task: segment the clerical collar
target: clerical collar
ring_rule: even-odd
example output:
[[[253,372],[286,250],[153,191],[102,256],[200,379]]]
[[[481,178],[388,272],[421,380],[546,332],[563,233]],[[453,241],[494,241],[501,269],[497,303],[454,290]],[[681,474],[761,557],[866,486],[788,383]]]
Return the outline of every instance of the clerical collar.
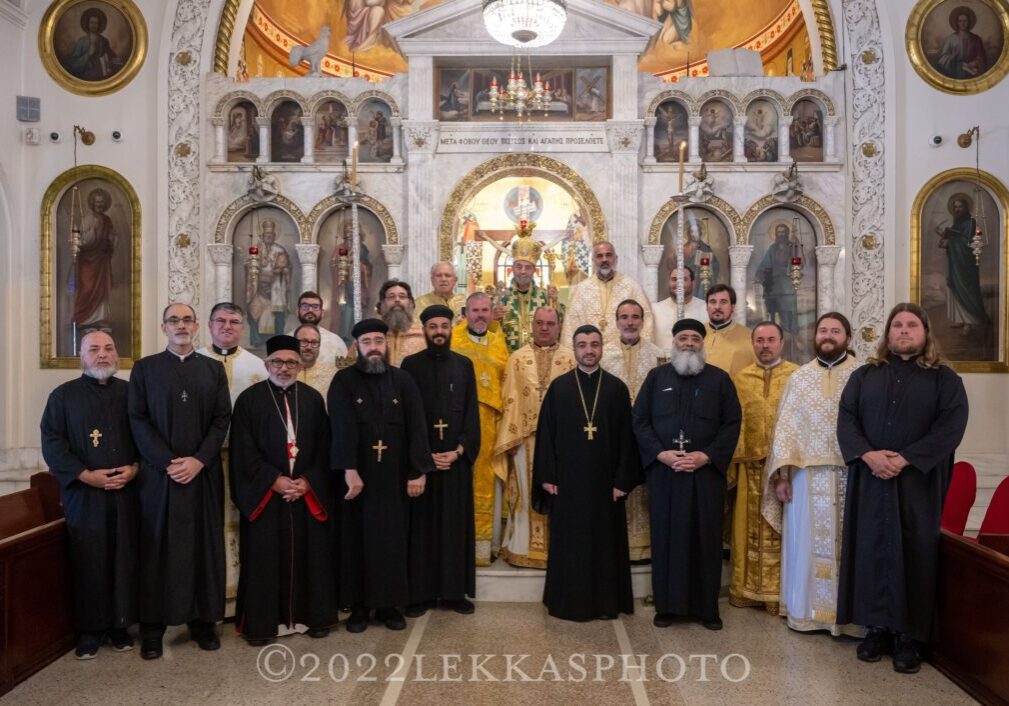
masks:
[[[601,369],[598,365],[591,372],[583,369],[581,365],[578,365],[577,368],[578,372],[579,372],[591,380]]]
[[[731,318],[724,323],[718,324],[714,323],[709,320],[709,327],[714,331],[719,331],[724,329],[730,326],[733,322]]]
[[[426,350],[429,355],[435,358],[445,358],[450,350],[450,346],[435,346],[428,343]]]
[[[546,351],[547,350],[555,350],[559,345],[556,343],[549,346],[540,346],[534,342],[530,342],[532,346],[537,349]]]
[[[477,333],[467,326],[467,333],[471,340],[476,343],[483,343],[483,339],[486,337],[487,333],[486,331],[482,334]]]
[[[279,394],[283,394],[288,392],[293,388],[297,381],[298,380],[293,380],[287,387],[283,387],[268,379],[268,383],[273,391]]]
[[[178,358],[180,362],[183,362],[190,358],[197,353],[195,348],[185,355],[181,355],[175,352],[168,348],[166,348],[166,352]]]
[[[841,356],[832,362],[825,361],[824,359],[818,356],[816,359],[818,364],[822,367],[829,370],[845,361],[847,359],[848,355],[847,351],[844,351]]]
[[[780,357],[768,365],[763,364],[756,360],[756,365],[761,368],[765,370],[769,370],[779,365],[783,361]]]
[[[211,347],[216,354],[221,355],[226,357],[234,354],[238,352],[238,347],[228,349],[219,347],[215,344],[212,344]]]

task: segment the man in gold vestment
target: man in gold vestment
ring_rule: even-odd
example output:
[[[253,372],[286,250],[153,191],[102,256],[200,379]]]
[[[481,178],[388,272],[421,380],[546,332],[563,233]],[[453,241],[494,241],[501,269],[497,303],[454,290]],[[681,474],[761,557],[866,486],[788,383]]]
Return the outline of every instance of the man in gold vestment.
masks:
[[[754,357],[749,329],[733,320],[733,314],[737,300],[736,293],[732,287],[722,284],[718,284],[709,288],[706,298],[706,304],[708,317],[707,332],[704,343],[707,363],[724,370],[731,376],[754,362]]]
[[[506,457],[494,455],[494,443],[499,421],[502,414],[502,379],[508,360],[508,351],[501,333],[488,330],[492,318],[491,299],[481,291],[470,295],[465,301],[465,317],[452,331],[451,346],[452,351],[468,357],[474,366],[480,423],[481,440],[480,449],[473,468],[474,516],[477,566],[489,566],[500,543],[500,512],[496,511],[496,493],[497,479],[507,477]]]
[[[781,536],[763,517],[764,483],[763,472],[770,446],[778,404],[787,381],[798,365],[782,359],[783,332],[775,322],[766,321],[755,325],[752,334],[752,349],[757,361],[734,375],[733,380],[742,410],[742,426],[729,479],[730,488],[735,475],[737,489],[732,524],[732,573],[729,602],[736,607],[763,606],[770,614],[777,614],[780,590]]]
[[[420,315],[427,307],[440,304],[448,307],[453,313],[453,326],[461,320],[461,312],[465,302],[465,296],[454,291],[458,280],[453,264],[442,260],[431,267],[431,276],[432,290],[416,298],[414,309],[415,322],[420,322]]]
[[[650,371],[658,365],[659,359],[668,356],[668,350],[664,353],[653,343],[642,336],[644,313],[643,307],[636,300],[628,299],[619,303],[616,310],[616,326],[620,334],[620,343],[605,345],[601,365],[603,369],[621,379],[628,388],[633,403],[642,384]],[[632,562],[649,560],[651,556],[647,487],[643,483],[630,492],[625,503],[629,550],[629,557]]]
[[[501,549],[501,556],[512,565],[545,569],[548,549],[548,518],[531,510],[531,489],[536,431],[541,402],[551,382],[557,377],[573,369],[575,362],[572,348],[558,344],[560,325],[557,311],[548,307],[539,307],[533,314],[533,340],[512,354],[505,370],[502,394],[504,409],[494,446],[494,456],[509,461],[505,482],[509,513]]]

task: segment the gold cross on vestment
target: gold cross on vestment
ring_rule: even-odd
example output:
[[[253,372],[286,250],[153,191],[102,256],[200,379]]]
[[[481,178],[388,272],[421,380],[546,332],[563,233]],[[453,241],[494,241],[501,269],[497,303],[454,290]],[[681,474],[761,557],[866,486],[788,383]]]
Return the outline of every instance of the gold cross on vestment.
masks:
[[[93,447],[99,447],[99,440],[103,435],[98,429],[94,429],[89,435],[93,443]]]
[[[485,387],[489,387],[490,377],[486,372],[482,372],[480,376],[480,380],[481,384]]]
[[[594,433],[599,429],[590,420],[587,425],[583,429],[587,434],[588,440],[594,440]]]
[[[382,463],[382,455],[383,451],[388,449],[389,447],[383,444],[383,442],[380,438],[376,444],[370,447],[377,452],[377,462]]]
[[[438,423],[433,425],[432,424],[433,428],[438,429],[439,435],[439,440],[442,441],[444,440],[444,431],[449,425],[439,418]]]

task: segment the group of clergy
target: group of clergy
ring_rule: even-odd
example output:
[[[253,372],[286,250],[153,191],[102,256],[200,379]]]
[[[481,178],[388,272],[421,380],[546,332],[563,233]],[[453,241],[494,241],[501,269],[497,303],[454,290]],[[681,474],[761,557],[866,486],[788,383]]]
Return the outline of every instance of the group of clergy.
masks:
[[[526,235],[512,245],[514,279],[504,291],[459,296],[451,263],[437,263],[431,273],[433,291],[415,300],[408,284],[392,279],[381,287],[376,317],[355,324],[350,365],[336,369],[347,346],[322,326],[323,300],[313,291],[300,295],[298,328],[267,340],[265,363],[239,345],[245,316],[237,305],[220,302],[210,313],[211,347],[195,351],[197,316],[187,304],[171,304],[162,314],[167,350],[136,361],[128,383],[117,378],[116,344],[107,333],[90,332],[81,340],[82,377],[52,391],[42,422],[42,453],[62,485],[76,586],[77,656],[90,659],[106,641],[119,651],[134,646],[126,628],[139,621],[144,659],[161,657],[164,628],[185,623],[201,650],[220,647],[215,627],[236,592],[235,627],[254,646],[297,631],[324,638],[346,608],[348,632],[363,632],[373,619],[393,629],[437,606],[464,614],[474,611],[475,568],[500,557],[517,566],[546,568],[544,602],[551,616],[573,620],[606,619],[633,612],[630,563],[651,561],[656,627],[687,619],[717,631],[724,539],[731,547],[730,604],[782,614],[791,628],[863,635],[857,657],[872,662],[891,652],[898,672],[917,672],[933,624],[940,515],[955,450],[966,428],[967,402],[961,380],[939,357],[924,310],[910,303],[895,307],[876,355],[859,368],[849,348],[851,325],[840,312],[825,313],[815,322],[815,358],[801,367],[782,359],[783,331],[773,320],[748,329],[735,320],[736,292],[716,283],[698,303],[691,269],[673,268],[669,299],[651,304],[635,281],[618,272],[613,245],[602,241],[593,247],[593,276],[577,284],[564,308],[552,287],[539,287],[533,277],[542,245]]]

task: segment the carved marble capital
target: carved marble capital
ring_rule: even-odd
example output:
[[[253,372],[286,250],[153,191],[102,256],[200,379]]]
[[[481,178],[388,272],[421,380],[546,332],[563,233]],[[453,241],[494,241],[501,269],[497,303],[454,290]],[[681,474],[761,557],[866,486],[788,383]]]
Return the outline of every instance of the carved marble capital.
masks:
[[[234,251],[234,246],[229,243],[212,243],[207,246],[208,253],[214,266],[231,265]]]
[[[321,247],[319,244],[299,243],[294,245],[294,247],[298,255],[299,261],[303,264],[309,262],[314,264],[317,263]]]
[[[818,266],[825,266],[832,267],[836,265],[841,253],[842,247],[838,245],[823,245],[815,247],[815,252]]]
[[[405,246],[396,244],[382,244],[381,246],[385,260],[387,265],[401,266],[405,251]]]
[[[404,140],[407,153],[426,154],[430,155],[436,153],[440,124],[436,121],[403,121]]]
[[[642,259],[646,267],[657,267],[661,261],[664,249],[664,246],[660,245],[642,245],[641,248]]]
[[[734,245],[729,247],[730,262],[732,269],[741,268],[745,270],[753,253],[754,245]]]
[[[613,121],[608,121],[606,127],[609,146],[611,152],[630,152],[634,153],[638,151],[642,134],[642,123],[638,121],[619,122]]]
[[[644,118],[644,123],[645,127],[649,128],[654,127],[657,123],[657,118],[653,116]]]

